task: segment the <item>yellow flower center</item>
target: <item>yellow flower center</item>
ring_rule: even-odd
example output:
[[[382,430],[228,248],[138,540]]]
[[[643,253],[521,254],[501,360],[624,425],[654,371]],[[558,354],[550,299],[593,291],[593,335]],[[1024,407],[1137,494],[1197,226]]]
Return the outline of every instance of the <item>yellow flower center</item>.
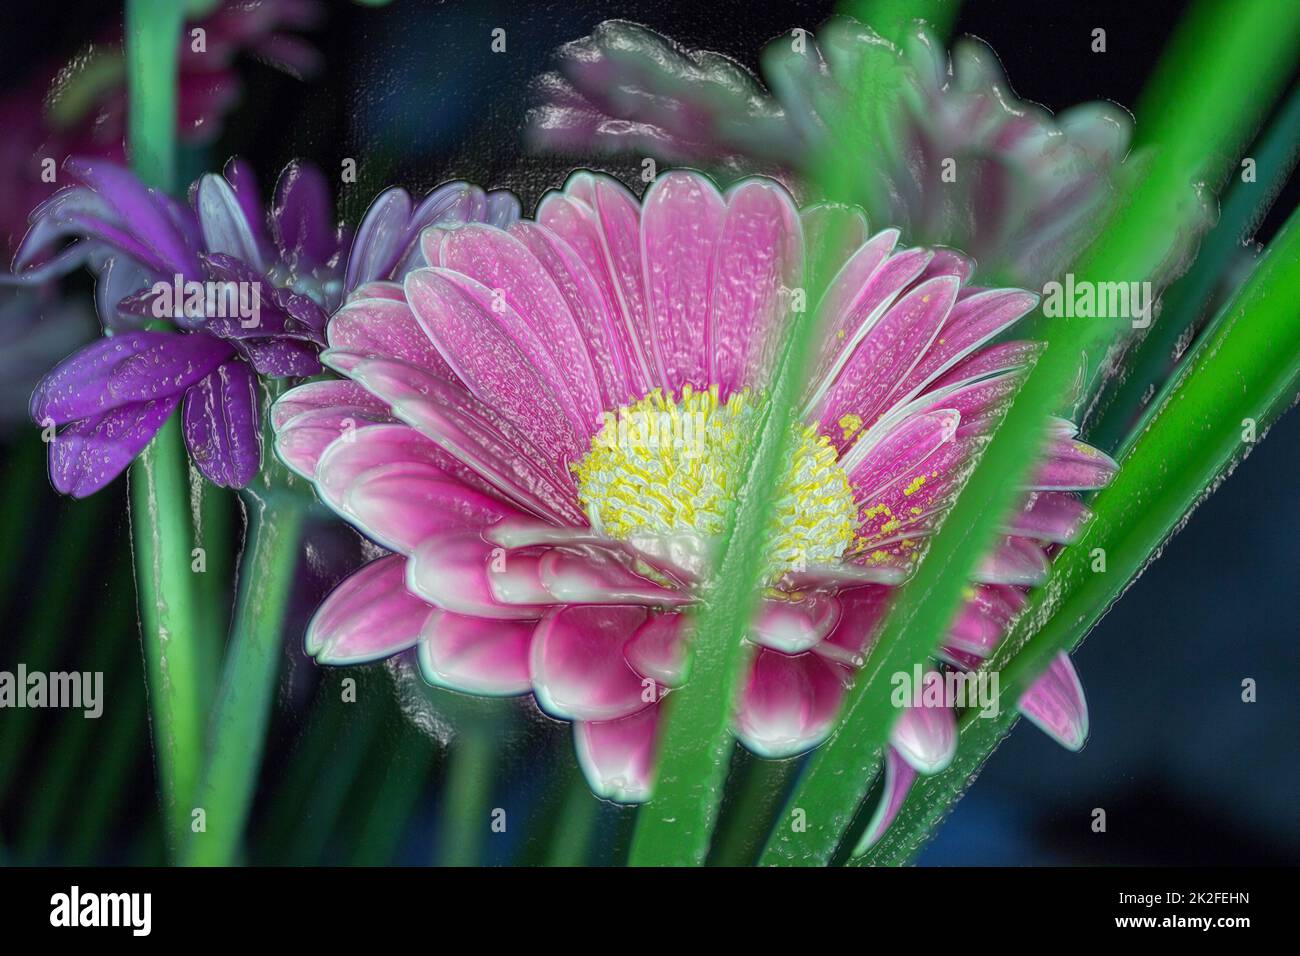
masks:
[[[571,466],[579,481],[579,498],[594,528],[614,538],[629,541],[653,556],[664,558],[701,575],[711,563],[711,545],[722,532],[743,480],[743,456],[760,423],[761,405],[748,390],[734,394],[723,404],[716,385],[701,393],[686,385],[679,400],[656,389],[637,402],[608,413],[583,460]],[[765,580],[773,584],[784,574],[838,562],[852,542],[856,528],[856,512],[851,485],[832,445],[811,426],[799,431],[781,474],[770,530]]]

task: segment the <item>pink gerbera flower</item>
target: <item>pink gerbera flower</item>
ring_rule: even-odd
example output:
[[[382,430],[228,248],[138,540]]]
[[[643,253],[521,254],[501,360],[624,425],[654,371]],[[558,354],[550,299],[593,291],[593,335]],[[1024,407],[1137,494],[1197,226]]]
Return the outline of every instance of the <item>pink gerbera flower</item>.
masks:
[[[475,695],[533,694],[546,713],[573,722],[579,760],[594,792],[615,801],[640,802],[652,792],[658,704],[687,678],[686,619],[713,567],[715,539],[741,478],[743,437],[754,428],[788,314],[834,221],[836,272],[817,308],[824,338],[773,514],[762,606],[748,636],[755,648],[732,723],[739,740],[762,757],[798,755],[826,738],[896,586],[905,579],[1037,351],[1032,342],[991,342],[1036,304],[1028,291],[968,287],[971,261],[949,250],[898,249],[896,229],[870,234],[860,211],[825,204],[799,211],[783,186],[750,178],[723,193],[703,174],[676,170],[655,180],[641,201],[610,177],[580,171],[542,200],[533,222],[426,229],[421,239],[426,268],[360,289],[330,321],[322,361],[347,378],[304,385],[283,396],[273,411],[279,453],[334,510],[392,553],[355,572],[326,600],[309,627],[307,649],[323,664],[359,663],[414,649],[430,683]],[[1116,467],[1060,421],[1021,507],[981,567],[937,669],[969,668],[991,652],[1031,586],[1044,580],[1049,550],[1073,539],[1087,513],[1072,491],[1101,487]],[[909,708],[893,733],[889,809],[914,777],[946,767],[956,744],[954,713],[945,707]],[[1021,704],[1042,727],[1076,748],[1086,735],[1086,710],[1069,662],[1064,658]]]

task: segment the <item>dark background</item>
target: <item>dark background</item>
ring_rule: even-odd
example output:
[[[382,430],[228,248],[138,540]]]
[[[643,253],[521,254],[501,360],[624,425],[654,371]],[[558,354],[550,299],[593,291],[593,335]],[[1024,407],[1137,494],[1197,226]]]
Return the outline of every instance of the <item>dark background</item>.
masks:
[[[920,860],[930,864],[1047,864],[1300,863],[1300,698],[1296,584],[1300,530],[1300,416],[1287,415],[1093,633],[1075,659],[1091,704],[1091,739],[1082,753],[1070,755],[1027,724],[1018,727]],[[729,2],[429,2],[401,0],[383,9],[329,2],[329,23],[309,37],[323,52],[327,68],[318,79],[302,83],[255,63],[245,63],[246,95],[206,160],[213,169],[234,152],[251,159],[269,190],[276,171],[295,156],[311,159],[330,172],[347,156],[358,159],[360,181],[338,197],[353,225],[380,186],[400,183],[418,194],[446,179],[463,178],[518,191],[527,214],[545,189],[561,185],[570,163],[526,155],[519,133],[529,79],[547,67],[552,49],[614,16],[640,21],[690,45],[724,52],[753,69],[763,42],[796,26],[814,28],[830,11],[832,4]],[[1170,0],[1068,4],[1026,0],[967,0],[954,33],[972,33],[994,46],[1018,94],[1056,111],[1088,99],[1108,99],[1132,109],[1184,4]],[[110,2],[8,5],[0,38],[0,86],[58,50],[70,54],[119,14]],[[1294,180],[1260,231],[1264,240],[1298,200]],[[507,30],[507,54],[491,54],[488,34],[497,25]],[[1108,53],[1090,53],[1090,32],[1097,25],[1107,30]],[[31,499],[42,509],[61,508],[47,488],[31,488]],[[1258,703],[1241,702],[1241,681],[1249,676],[1258,682]],[[1091,832],[1092,809],[1107,811],[1108,832]],[[83,586],[105,594],[109,571]],[[113,537],[122,535],[122,518],[102,518]],[[617,173],[631,170],[616,163],[596,164]],[[147,804],[147,784],[131,799]]]

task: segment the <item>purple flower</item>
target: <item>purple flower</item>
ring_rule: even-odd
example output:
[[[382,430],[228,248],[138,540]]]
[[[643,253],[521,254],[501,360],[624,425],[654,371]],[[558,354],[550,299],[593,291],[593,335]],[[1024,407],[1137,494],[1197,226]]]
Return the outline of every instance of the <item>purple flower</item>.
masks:
[[[51,478],[57,490],[80,497],[102,488],[129,464],[179,404],[186,445],[199,472],[218,485],[243,488],[257,474],[261,461],[261,407],[258,377],[298,377],[319,373],[326,318],[356,286],[377,279],[399,279],[417,263],[419,233],[434,223],[472,219],[504,225],[518,216],[517,202],[507,194],[490,194],[464,183],[446,183],[414,208],[405,190],[390,189],[376,199],[353,240],[335,224],[326,180],[314,167],[294,162],[280,176],[270,209],[264,209],[251,168],[233,159],[222,175],[206,174],[192,187],[188,206],[144,185],[124,168],[108,162],[69,160],[64,169],[79,184],[59,191],[33,213],[32,225],[15,258],[14,271],[25,281],[42,282],[86,263],[97,273],[96,307],[109,335],[63,361],[36,386],[29,412],[38,424],[63,428],[50,444]]]
[[[1089,242],[1113,192],[1113,179],[1128,151],[1131,119],[1111,103],[1083,103],[1054,118],[1046,110],[1016,98],[993,51],[976,39],[959,40],[950,60],[939,41],[919,26],[896,47],[853,18],[836,16],[813,33],[801,29],[771,41],[761,56],[767,88],[739,64],[719,54],[684,48],[648,28],[621,20],[604,21],[592,34],[560,48],[558,70],[539,79],[543,103],[531,114],[530,133],[537,144],[584,157],[594,150],[655,156],[674,163],[711,166],[736,173],[767,172],[799,188],[828,156],[861,171],[860,200],[873,220],[897,225],[910,243],[950,245],[977,259],[981,275],[1038,287]],[[882,106],[872,155],[840,155],[847,146],[838,134],[856,119],[850,91],[870,60],[898,81],[899,101]]]
[[[656,179],[641,201],[610,177],[580,171],[539,205],[535,219],[502,230],[471,224],[423,233],[424,267],[353,297],[329,322],[323,361],[346,379],[308,383],[286,393],[271,411],[278,453],[332,509],[392,553],[355,572],[326,600],[309,626],[307,648],[323,664],[360,663],[415,649],[423,676],[432,684],[482,696],[532,693],[546,713],[572,721],[579,760],[593,791],[609,799],[637,803],[651,795],[660,702],[688,679],[685,617],[714,566],[719,531],[742,476],[740,448],[761,414],[792,291],[802,288],[812,250],[839,236],[836,276],[817,308],[824,339],[778,491],[761,606],[748,637],[754,654],[733,716],[733,731],[751,751],[773,758],[801,753],[826,738],[891,600],[944,515],[1038,350],[1030,341],[993,342],[1037,302],[1032,292],[971,287],[971,260],[950,251],[898,247],[898,229],[871,234],[859,210],[823,205],[800,210],[779,183],[751,177],[723,193],[703,174],[675,170]],[[1105,485],[1116,465],[1057,420],[1048,447],[998,545],[982,562],[938,668],[971,669],[992,652],[1029,588],[1046,579],[1048,550],[1074,540],[1088,513],[1073,492]],[[957,744],[953,709],[910,705],[892,736],[896,789],[946,766]],[[1086,709],[1066,659],[1023,703],[1045,729],[1074,747],[1086,732]]]

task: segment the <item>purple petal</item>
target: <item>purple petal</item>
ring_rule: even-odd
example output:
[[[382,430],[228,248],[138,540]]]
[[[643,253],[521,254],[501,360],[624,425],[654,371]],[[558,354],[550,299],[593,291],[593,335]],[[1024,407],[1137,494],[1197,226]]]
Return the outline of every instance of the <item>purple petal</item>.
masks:
[[[205,251],[210,254],[224,254],[244,262],[259,271],[265,271],[266,265],[251,223],[247,220],[245,211],[227,180],[216,174],[209,173],[200,178],[195,189],[194,202],[204,238]]]
[[[84,497],[104,487],[123,471],[155,435],[179,402],[179,394],[160,399],[121,405],[102,414],[77,421],[60,432],[50,443],[50,477],[57,491],[79,498]]]
[[[29,413],[38,425],[50,421],[60,424],[101,414],[123,405],[179,397],[184,390],[206,376],[231,354],[230,346],[207,336],[138,331],[98,339],[63,361],[43,378],[32,395]]]
[[[272,234],[282,256],[295,271],[309,271],[327,262],[337,249],[337,234],[332,218],[332,205],[326,180],[320,170],[311,165],[295,161],[287,166],[278,180],[271,216]]]
[[[312,344],[285,338],[240,340],[239,349],[258,374],[276,378],[307,376],[318,374],[322,369],[317,348]]]
[[[402,251],[412,210],[411,198],[405,190],[394,188],[381,193],[369,206],[354,237],[349,253],[345,276],[345,289],[351,291],[364,283],[387,278]]]
[[[183,407],[184,438],[191,458],[201,473],[213,483],[221,487],[244,488],[256,477],[260,467],[262,446],[259,384],[256,376],[244,362],[233,360],[224,363],[186,392]]]
[[[153,253],[152,259],[167,272],[179,273],[188,277],[198,276],[199,270],[196,256],[160,194],[144,186],[132,173],[113,163],[95,159],[75,158],[66,163],[67,170],[101,196],[115,212],[120,222]]]

